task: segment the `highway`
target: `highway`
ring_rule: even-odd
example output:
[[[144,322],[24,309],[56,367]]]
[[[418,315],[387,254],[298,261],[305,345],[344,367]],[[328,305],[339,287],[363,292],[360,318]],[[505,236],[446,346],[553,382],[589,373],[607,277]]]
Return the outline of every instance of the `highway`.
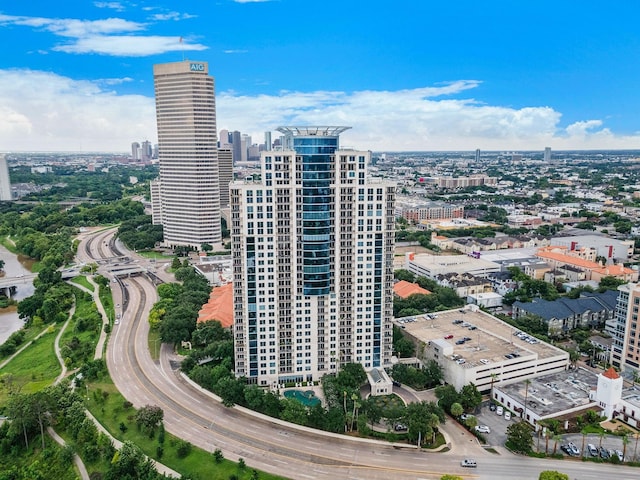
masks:
[[[240,407],[226,408],[210,394],[186,382],[180,375],[170,345],[162,345],[160,361],[155,363],[150,356],[147,343],[149,310],[157,298],[154,285],[145,275],[127,279],[127,285],[117,284],[127,291],[129,302],[120,324],[114,327],[107,349],[107,364],[113,381],[122,394],[136,406],[157,405],[163,409],[165,426],[168,431],[207,451],[222,450],[226,458],[233,460],[243,458],[248,466],[288,478],[303,479],[371,479],[376,480],[413,479],[438,479],[447,473],[469,478],[494,480],[537,479],[540,471],[548,469],[569,473],[571,480],[585,480],[605,477],[609,480],[621,480],[636,477],[640,471],[630,467],[566,460],[537,459],[512,455],[501,449],[499,454],[487,452],[474,442],[453,438],[453,448],[444,454],[419,451],[413,447],[326,433],[292,425],[264,416],[245,412]],[[120,256],[120,252],[113,252],[112,230],[84,239],[77,252],[89,262],[108,257]],[[463,469],[459,462],[466,457],[477,459],[478,469]],[[99,271],[109,275],[102,265]]]

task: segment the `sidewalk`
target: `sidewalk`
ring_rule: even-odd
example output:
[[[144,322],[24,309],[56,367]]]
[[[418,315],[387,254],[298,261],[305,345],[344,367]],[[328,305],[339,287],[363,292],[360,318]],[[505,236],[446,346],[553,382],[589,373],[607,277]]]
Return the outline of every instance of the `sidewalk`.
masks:
[[[82,480],[90,480],[90,476],[84,464],[81,459],[78,455],[74,453],[74,462],[80,473]],[[66,443],[53,429],[51,426],[47,427],[47,432],[53,439],[55,441],[60,445],[64,447]]]

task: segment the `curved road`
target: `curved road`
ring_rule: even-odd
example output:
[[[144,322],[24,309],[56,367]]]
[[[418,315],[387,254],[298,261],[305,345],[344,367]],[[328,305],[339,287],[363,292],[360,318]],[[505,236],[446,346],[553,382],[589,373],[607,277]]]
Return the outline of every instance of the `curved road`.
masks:
[[[628,467],[567,460],[536,459],[508,454],[491,454],[472,442],[466,442],[462,448],[453,438],[454,446],[451,452],[443,453],[422,452],[410,447],[323,433],[287,424],[268,417],[246,413],[240,408],[226,408],[211,394],[186,382],[174,368],[177,364],[171,361],[172,352],[167,344],[161,347],[161,360],[158,364],[151,359],[147,343],[149,310],[156,299],[155,286],[143,276],[129,279],[130,311],[114,329],[107,348],[107,364],[114,382],[123,395],[137,407],[153,404],[163,408],[166,430],[208,451],[220,448],[228,459],[243,458],[249,466],[289,478],[304,479],[437,479],[448,473],[460,475],[466,478],[497,479],[537,479],[541,470],[550,469],[568,473],[571,479],[587,480],[606,477],[610,480],[621,480],[636,477],[639,470]],[[471,470],[460,467],[460,459],[472,455],[478,462],[478,468]],[[104,245],[106,236],[101,236],[99,247],[86,250],[97,256]]]

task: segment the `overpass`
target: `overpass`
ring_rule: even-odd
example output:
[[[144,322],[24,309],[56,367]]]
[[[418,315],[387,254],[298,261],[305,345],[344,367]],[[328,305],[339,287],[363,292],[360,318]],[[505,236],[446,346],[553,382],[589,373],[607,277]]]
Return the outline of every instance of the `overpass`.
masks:
[[[36,278],[37,274],[22,274],[22,275],[11,277],[4,277],[0,278],[0,292],[9,298],[21,284],[32,283],[35,278]]]

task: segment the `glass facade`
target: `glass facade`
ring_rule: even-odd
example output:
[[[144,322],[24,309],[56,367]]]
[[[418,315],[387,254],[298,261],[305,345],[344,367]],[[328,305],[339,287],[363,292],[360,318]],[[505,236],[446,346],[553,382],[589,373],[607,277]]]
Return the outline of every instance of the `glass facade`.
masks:
[[[331,290],[331,236],[334,201],[331,189],[333,161],[332,156],[338,148],[338,137],[293,137],[293,149],[301,159],[302,171],[302,235],[303,267],[303,294],[309,296],[328,295]]]

